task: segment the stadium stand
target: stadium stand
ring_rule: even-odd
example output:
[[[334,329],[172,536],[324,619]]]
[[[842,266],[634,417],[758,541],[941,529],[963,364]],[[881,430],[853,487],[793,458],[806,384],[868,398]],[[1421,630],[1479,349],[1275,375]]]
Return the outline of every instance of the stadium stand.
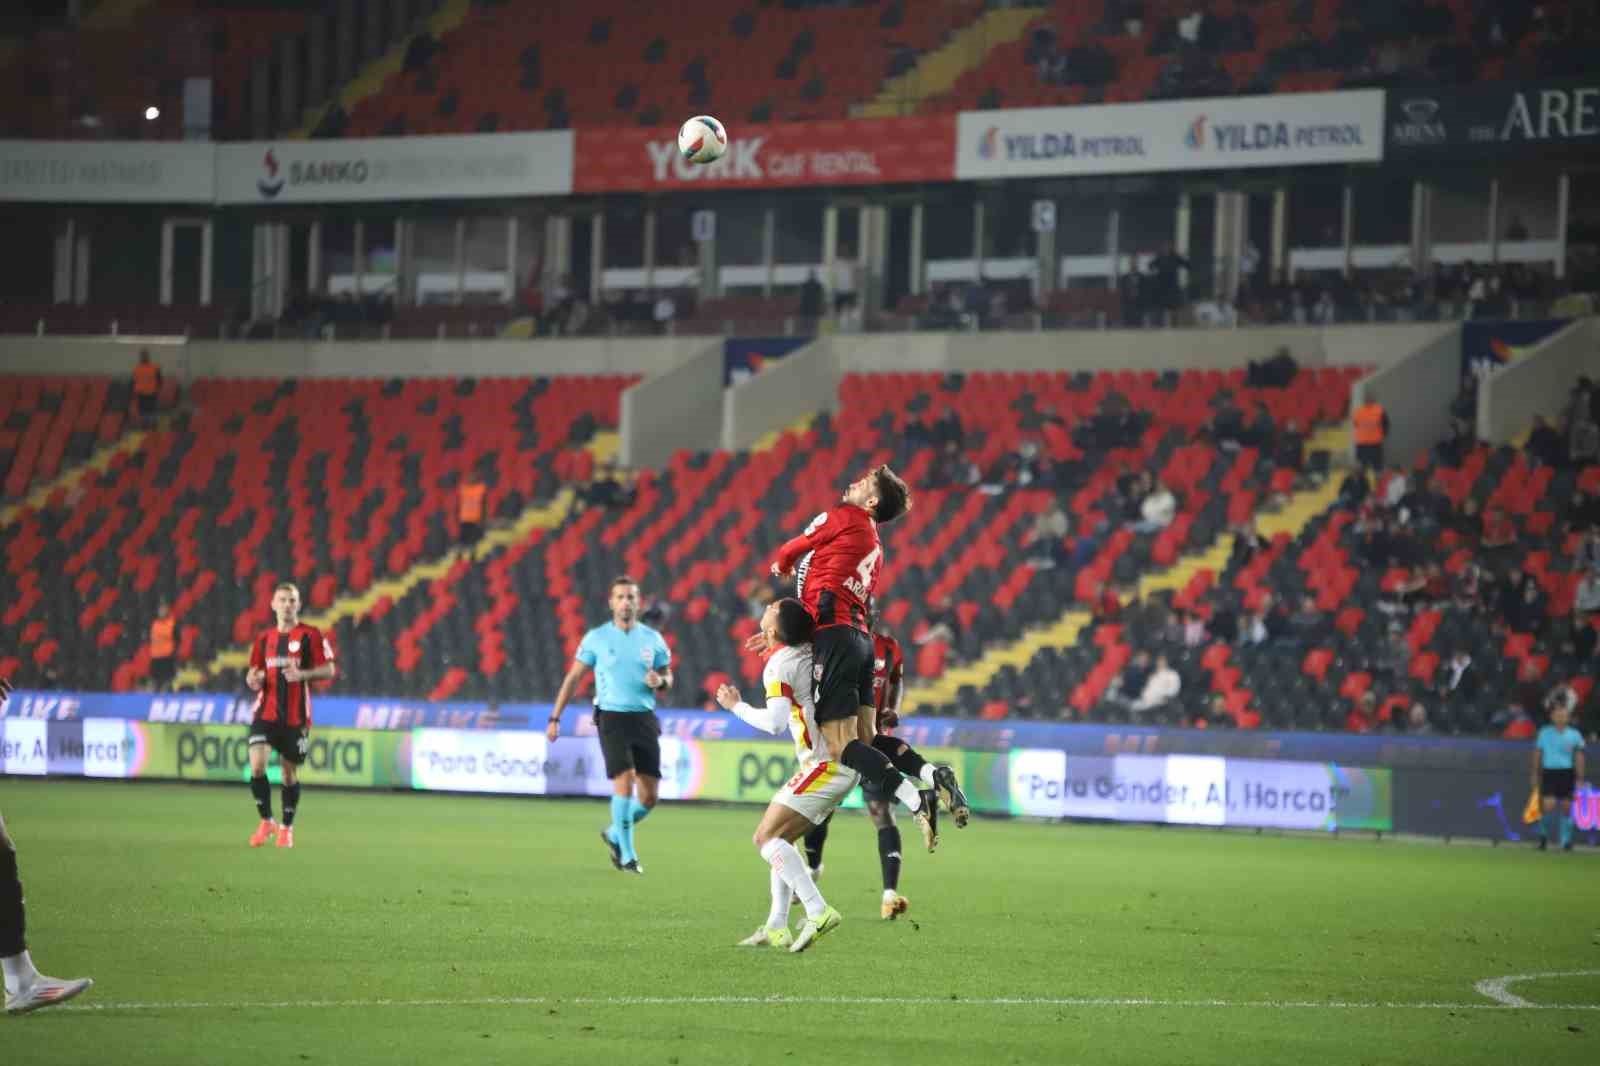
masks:
[[[142,631],[158,600],[171,597],[180,627],[180,660],[198,663],[245,640],[260,621],[260,605],[278,579],[300,582],[310,611],[326,610],[338,593],[360,593],[387,575],[404,574],[418,561],[447,554],[455,537],[455,480],[470,468],[488,482],[493,516],[512,521],[535,501],[556,495],[563,481],[586,481],[592,473],[579,447],[615,422],[620,392],[634,379],[622,376],[519,379],[301,382],[206,380],[196,383],[181,408],[147,433],[137,449],[116,451],[102,469],[19,505],[6,525],[7,569],[19,592],[3,618],[9,647],[45,678],[61,673],[81,684],[121,690],[139,686],[149,670]],[[114,437],[126,399],[126,386],[93,379],[12,379],[0,394],[9,408],[3,436],[7,498],[20,497],[67,455],[81,455],[96,436]],[[369,620],[397,652],[391,674],[432,625],[399,613],[386,625],[382,606]],[[444,602],[463,574],[452,569],[426,593]],[[57,574],[63,587],[45,596],[40,575]]]
[[[1504,77],[1576,75],[1583,65],[1573,39],[1587,39],[1593,31],[1575,3],[1470,5],[1466,0],[1382,2],[1374,0],[1306,0],[1259,3],[1225,0],[1203,4],[1156,0],[1110,0],[1102,6],[1059,1],[1044,7],[1021,40],[998,46],[948,92],[922,101],[923,112],[1119,102],[1254,93],[1308,92],[1353,87],[1414,84],[1449,85]]]
[[[1168,656],[1183,676],[1186,699],[1156,721],[1210,721],[1212,697],[1261,713],[1268,727],[1519,735],[1556,698],[1587,704],[1593,690],[1598,587],[1577,596],[1600,554],[1591,544],[1600,474],[1590,455],[1573,459],[1562,436],[1554,453],[1450,442],[1408,469],[1387,472],[1370,487],[1353,476],[1326,507],[1293,536],[1230,541],[1227,564],[1164,603],[1134,613],[1134,619],[1099,627],[1094,639]],[[1101,700],[1087,714],[1094,719],[1125,720],[1135,716],[1111,700]],[[1461,682],[1452,665],[1459,653],[1468,681]]]
[[[278,42],[303,34],[309,21],[307,11],[240,7],[218,12],[200,0],[138,0],[130,3],[104,3],[76,26],[48,25],[31,32],[9,62],[0,61],[0,86],[16,90],[3,95],[12,105],[0,108],[0,130],[4,136],[61,139],[180,139],[184,138],[182,84],[185,77],[213,78],[212,123],[219,134],[244,138],[248,81],[255,61],[271,57]],[[143,112],[151,104],[161,109],[159,117],[147,120]]]

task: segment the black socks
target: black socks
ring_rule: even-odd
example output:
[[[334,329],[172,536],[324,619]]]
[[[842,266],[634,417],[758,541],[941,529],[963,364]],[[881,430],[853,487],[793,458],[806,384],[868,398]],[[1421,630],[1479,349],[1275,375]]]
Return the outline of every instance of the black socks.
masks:
[[[250,789],[258,810],[259,816],[264,820],[272,820],[271,787],[268,779],[265,775],[257,777],[253,776],[250,780]]]
[[[805,857],[808,868],[813,871],[821,867],[824,846],[827,839],[832,818],[831,813],[824,821],[807,832],[803,840]]]

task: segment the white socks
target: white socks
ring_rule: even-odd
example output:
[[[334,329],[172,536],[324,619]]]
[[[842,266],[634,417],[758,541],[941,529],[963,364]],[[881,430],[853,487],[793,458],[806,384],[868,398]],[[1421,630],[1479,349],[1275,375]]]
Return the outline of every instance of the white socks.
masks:
[[[934,772],[935,768],[934,764],[925,762],[919,774],[921,780],[926,788],[931,789],[935,788]]]
[[[826,904],[798,850],[790,842],[780,839],[772,839],[760,849],[760,854],[781,877],[800,900],[809,918],[821,917],[826,908]]]
[[[0,969],[3,969],[5,991],[7,995],[16,995],[26,988],[31,986],[39,975],[33,964],[29,952],[24,950],[22,954],[0,958]]]
[[[793,895],[792,889],[775,866],[770,873],[771,907],[767,921],[767,927],[775,929],[788,927],[788,915]]]
[[[886,903],[894,901],[898,897],[898,893],[894,890],[890,889],[884,889],[882,896],[884,902]]]
[[[922,807],[922,797],[916,784],[910,779],[902,777],[901,783],[897,787],[895,791],[896,798],[913,813],[917,813]]]

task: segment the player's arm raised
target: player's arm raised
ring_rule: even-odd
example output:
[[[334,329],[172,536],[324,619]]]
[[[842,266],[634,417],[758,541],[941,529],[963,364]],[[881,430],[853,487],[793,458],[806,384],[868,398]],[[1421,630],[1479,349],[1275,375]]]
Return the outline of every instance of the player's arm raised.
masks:
[[[548,738],[552,742],[558,738],[560,731],[559,721],[565,708],[583,677],[590,667],[582,661],[575,659],[570,667],[559,688],[547,725],[546,733]]]
[[[803,533],[781,546],[771,566],[771,574],[782,577],[791,573],[802,556],[834,539],[842,531],[844,523],[833,517],[831,512],[823,512],[815,517]]]
[[[719,686],[715,698],[722,707],[754,727],[770,734],[781,734],[786,728],[791,714],[792,702],[786,695],[770,696],[763,707],[756,707],[744,702],[738,689],[731,685],[726,684]]]

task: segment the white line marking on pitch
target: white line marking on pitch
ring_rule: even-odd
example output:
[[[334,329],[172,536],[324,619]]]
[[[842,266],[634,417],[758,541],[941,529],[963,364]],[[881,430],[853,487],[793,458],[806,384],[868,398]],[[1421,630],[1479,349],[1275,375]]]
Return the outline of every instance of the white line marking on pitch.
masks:
[[[1474,987],[1478,993],[1494,1001],[1501,1006],[1511,1008],[1529,1008],[1537,1005],[1509,991],[1510,985],[1529,981],[1573,977],[1600,976],[1600,970],[1580,970],[1576,971],[1550,972],[1519,975],[1511,975],[1488,979],[1477,982]]]
[[[1600,1011],[1600,1004],[1542,1004],[1529,1002],[1499,989],[1500,997],[1483,989],[1494,982],[1480,982],[1478,988],[1496,1003],[1365,1001],[1170,999],[1135,997],[882,997],[742,996],[489,997],[453,999],[416,999],[322,1000],[245,1002],[120,1002],[73,1004],[61,1008],[68,1011],[255,1010],[284,1010],[461,1007],[583,1006],[592,1007],[675,1006],[768,1006],[772,1005],[839,1006],[1051,1007],[1061,1008],[1127,1007],[1205,1009],[1345,1010],[1441,1010],[1450,1011],[1551,1010]],[[1600,971],[1580,971],[1572,973],[1536,975],[1499,979],[1513,981],[1542,977],[1589,975]]]

